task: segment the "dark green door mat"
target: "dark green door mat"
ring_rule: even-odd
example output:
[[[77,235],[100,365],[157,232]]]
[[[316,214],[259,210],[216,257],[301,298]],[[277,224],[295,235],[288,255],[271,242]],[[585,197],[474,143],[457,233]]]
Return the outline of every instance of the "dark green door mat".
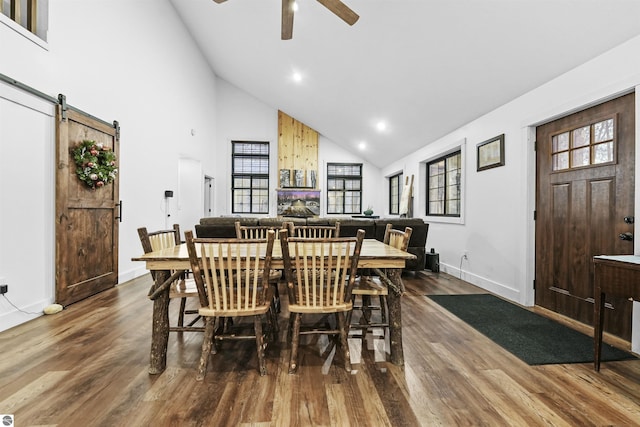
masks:
[[[489,294],[474,294],[472,295],[426,295],[431,299],[522,360],[530,365],[582,363],[594,362],[594,337],[585,335],[561,324]],[[636,359],[632,354],[603,343],[601,361]]]

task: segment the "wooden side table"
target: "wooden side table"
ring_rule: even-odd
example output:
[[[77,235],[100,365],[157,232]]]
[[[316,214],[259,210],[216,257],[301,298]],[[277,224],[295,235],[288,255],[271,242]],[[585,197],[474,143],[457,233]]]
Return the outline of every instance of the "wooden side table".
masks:
[[[628,255],[602,255],[593,257],[594,268],[594,369],[599,372],[603,331],[605,295],[612,295],[625,298],[632,298],[635,300],[640,300],[640,256]]]

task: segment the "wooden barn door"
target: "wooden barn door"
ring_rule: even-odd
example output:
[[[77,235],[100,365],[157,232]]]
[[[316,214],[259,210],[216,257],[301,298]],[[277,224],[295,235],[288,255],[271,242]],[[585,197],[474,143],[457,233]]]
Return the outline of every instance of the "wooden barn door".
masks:
[[[594,255],[633,254],[633,241],[635,146],[635,99],[632,93],[557,120],[537,128],[536,279],[536,304],[587,324],[592,324],[594,291],[592,259]],[[631,337],[631,302],[621,298],[608,298],[604,330],[626,339]]]
[[[56,234],[56,302],[65,306],[117,285],[118,273],[118,221],[119,179],[94,190],[79,179],[76,174],[76,166],[71,151],[84,140],[93,140],[113,149],[119,161],[119,130],[116,123],[112,126],[78,111],[68,109],[62,101],[57,110]]]

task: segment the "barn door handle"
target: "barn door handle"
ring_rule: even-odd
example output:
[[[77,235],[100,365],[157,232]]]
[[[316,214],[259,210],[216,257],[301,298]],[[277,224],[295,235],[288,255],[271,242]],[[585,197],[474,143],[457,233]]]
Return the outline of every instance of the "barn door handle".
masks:
[[[622,240],[629,241],[633,241],[633,234],[629,232],[625,232],[627,233],[621,233],[619,236],[620,239]]]
[[[119,222],[123,222],[122,221],[123,203],[121,199],[116,205],[119,209],[119,214],[115,218],[119,220]]]

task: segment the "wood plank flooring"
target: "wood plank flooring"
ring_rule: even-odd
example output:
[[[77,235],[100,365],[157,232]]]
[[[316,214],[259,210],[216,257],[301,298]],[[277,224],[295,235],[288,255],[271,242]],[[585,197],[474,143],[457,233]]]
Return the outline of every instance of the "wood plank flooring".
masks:
[[[405,368],[389,364],[382,338],[351,339],[355,373],[346,373],[339,360],[333,360],[335,349],[327,339],[303,340],[297,375],[287,374],[288,347],[286,343],[287,312],[285,303],[280,318],[280,340],[266,349],[268,376],[259,377],[254,342],[223,342],[220,351],[212,357],[204,382],[194,381],[202,342],[201,333],[170,333],[166,372],[152,377],[148,372],[152,304],[146,296],[151,280],[148,275],[67,307],[62,313],[43,317],[0,333],[0,414],[14,414],[16,426],[364,426],[640,426],[640,361],[604,362],[600,373],[594,372],[591,364],[528,366],[423,295],[441,293],[484,293],[481,289],[442,273],[405,274],[407,293],[403,298]]]

